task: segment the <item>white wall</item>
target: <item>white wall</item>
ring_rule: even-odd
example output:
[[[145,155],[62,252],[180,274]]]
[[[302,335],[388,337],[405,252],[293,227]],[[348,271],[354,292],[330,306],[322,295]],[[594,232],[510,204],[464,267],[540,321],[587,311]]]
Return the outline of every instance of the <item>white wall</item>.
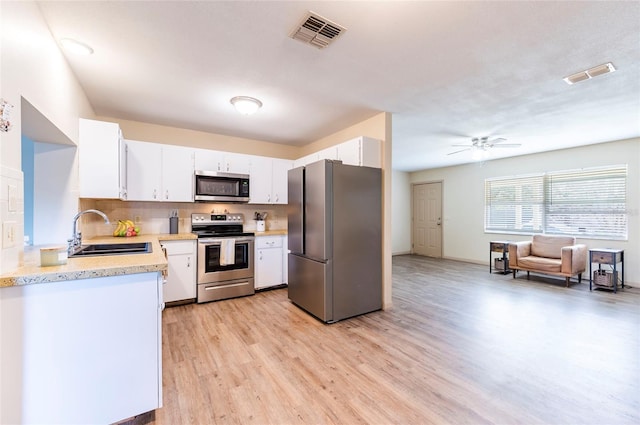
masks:
[[[77,147],[45,143],[34,143],[34,177],[33,210],[33,245],[53,244],[65,246],[72,233],[72,219],[78,211],[78,191],[76,157]]]
[[[395,171],[392,174],[392,255],[406,254],[411,252],[411,195],[410,174],[405,172]]]
[[[32,111],[23,111],[23,99],[27,100],[51,125],[73,142],[78,142],[78,117],[92,118],[94,113],[83,91],[69,67],[56,42],[53,38],[35,2],[24,2],[0,2],[0,93],[3,98],[14,106],[11,119],[13,129],[8,132],[0,132],[0,165],[11,174],[19,177],[19,184],[22,190],[21,153],[21,139],[23,134],[33,132],[28,127],[32,124],[24,119]],[[15,237],[19,242],[17,247],[2,247],[0,273],[9,272],[17,267],[22,249],[24,214],[20,209],[17,228],[20,233]],[[2,222],[12,220],[11,213],[2,208],[0,214]],[[23,191],[20,189],[18,203],[21,209],[23,205]],[[47,208],[56,208],[58,204],[54,203]],[[70,171],[77,174],[77,168]]]
[[[579,239],[579,242],[587,244],[589,248],[620,248],[625,250],[625,281],[640,285],[640,234],[640,139],[631,139],[545,153],[535,154],[459,166],[428,170],[411,173],[409,183],[418,183],[437,180],[443,180],[443,256],[447,258],[486,264],[488,260],[488,245],[491,240],[529,240],[529,236],[488,233],[484,233],[484,180],[488,178],[532,173],[621,164],[628,164],[627,196],[628,216],[628,241],[619,241]]]

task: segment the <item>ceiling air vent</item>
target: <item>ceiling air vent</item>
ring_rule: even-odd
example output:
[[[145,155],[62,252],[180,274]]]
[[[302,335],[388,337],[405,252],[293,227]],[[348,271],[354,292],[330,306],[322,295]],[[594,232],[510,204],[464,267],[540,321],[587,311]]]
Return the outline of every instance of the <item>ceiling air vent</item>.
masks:
[[[342,33],[347,29],[313,12],[309,12],[297,27],[291,32],[290,37],[308,44],[312,45],[318,49],[322,49],[326,47],[332,42]]]
[[[587,70],[576,73],[562,79],[570,85],[602,75],[616,71],[616,69],[612,63],[608,63],[591,68]]]

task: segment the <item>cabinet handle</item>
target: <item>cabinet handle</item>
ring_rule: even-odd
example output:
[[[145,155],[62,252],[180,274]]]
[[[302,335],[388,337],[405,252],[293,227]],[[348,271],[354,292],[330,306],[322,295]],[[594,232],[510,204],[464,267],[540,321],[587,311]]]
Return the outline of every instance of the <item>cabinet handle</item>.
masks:
[[[263,258],[262,251],[259,251],[259,260],[262,260]]]
[[[279,197],[277,193],[275,197],[275,202],[277,203],[279,201]]]
[[[157,191],[158,190],[154,189],[153,194],[153,199],[157,199]]]
[[[168,188],[165,193],[165,199],[167,200],[169,199],[168,190]]]
[[[271,203],[271,198],[270,194],[268,194],[267,199],[268,204],[270,201]]]
[[[191,260],[190,256],[188,257],[187,258],[187,267],[190,268],[191,266]]]

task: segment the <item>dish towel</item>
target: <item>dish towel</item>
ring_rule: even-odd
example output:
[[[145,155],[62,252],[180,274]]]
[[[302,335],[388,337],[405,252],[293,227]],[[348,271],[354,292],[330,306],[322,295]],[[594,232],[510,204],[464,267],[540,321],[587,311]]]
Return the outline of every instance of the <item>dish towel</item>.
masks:
[[[220,265],[222,266],[235,264],[235,239],[224,239],[221,241],[220,254]]]

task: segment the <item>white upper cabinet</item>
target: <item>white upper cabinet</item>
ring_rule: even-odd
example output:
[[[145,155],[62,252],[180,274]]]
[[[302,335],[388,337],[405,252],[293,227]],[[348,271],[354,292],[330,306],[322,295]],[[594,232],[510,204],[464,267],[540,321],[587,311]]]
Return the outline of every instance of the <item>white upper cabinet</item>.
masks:
[[[212,150],[204,149],[194,149],[195,159],[195,170],[212,171],[220,171],[219,168],[223,160],[222,157],[222,152]]]
[[[250,176],[250,204],[271,204],[272,188],[272,180],[271,176],[272,172],[272,158],[255,156],[251,159]]]
[[[114,123],[83,119],[79,119],[79,178],[80,198],[115,198],[126,199],[126,181],[125,174],[126,164],[122,163],[124,151],[121,131],[118,124]]]
[[[337,145],[337,159],[348,165],[365,166],[379,168],[381,168],[381,141],[376,139],[365,137],[359,137]]]
[[[128,190],[127,199],[138,201],[160,201],[193,202],[193,182],[194,164],[192,149],[183,147],[136,141],[126,140],[127,158],[127,174]]]
[[[250,170],[250,165],[252,156],[250,155],[210,150],[206,149],[195,149],[195,170],[225,172],[239,174],[249,174]]]
[[[274,204],[288,204],[288,171],[293,168],[293,161],[289,160],[273,158],[272,181],[272,198]]]
[[[381,151],[382,145],[380,140],[362,136],[302,157],[294,161],[294,167],[304,166],[316,161],[326,159],[335,160],[339,160],[348,165],[363,166],[378,168],[382,168],[382,160]]]
[[[250,168],[252,156],[250,155],[234,153],[225,152],[223,156],[222,170],[219,171],[240,174],[250,174]]]
[[[187,202],[193,202],[194,154],[192,149],[178,146],[174,146],[162,145],[162,201]]]
[[[301,166],[305,166],[313,162],[315,162],[319,160],[319,154],[320,153],[316,152],[297,159],[297,160],[294,161],[294,168],[300,167]]]
[[[288,170],[293,167],[293,161],[281,159],[255,156],[251,158],[250,181],[250,204],[288,204],[287,192]]]
[[[337,160],[338,158],[338,151],[336,146],[331,146],[331,147],[323,149],[323,150],[317,152],[318,156],[318,160],[322,160],[326,159],[331,160]]]

